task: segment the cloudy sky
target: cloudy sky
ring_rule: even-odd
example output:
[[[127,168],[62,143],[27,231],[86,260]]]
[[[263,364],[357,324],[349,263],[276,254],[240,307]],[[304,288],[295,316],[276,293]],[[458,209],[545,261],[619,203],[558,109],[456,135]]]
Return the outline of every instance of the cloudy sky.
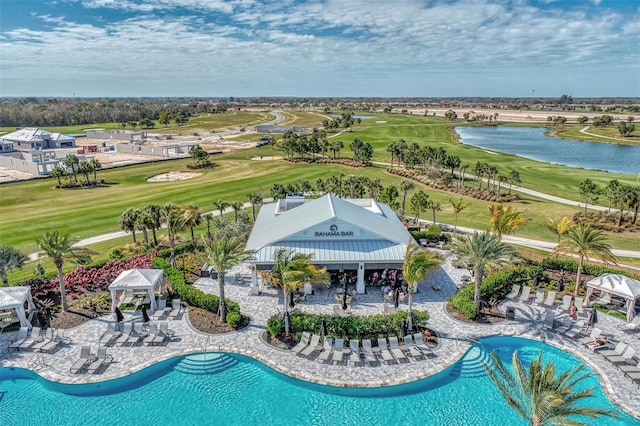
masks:
[[[458,96],[557,97],[565,93],[576,97],[640,97],[640,1],[631,0],[50,0],[0,0],[0,96],[277,96],[454,97]]]

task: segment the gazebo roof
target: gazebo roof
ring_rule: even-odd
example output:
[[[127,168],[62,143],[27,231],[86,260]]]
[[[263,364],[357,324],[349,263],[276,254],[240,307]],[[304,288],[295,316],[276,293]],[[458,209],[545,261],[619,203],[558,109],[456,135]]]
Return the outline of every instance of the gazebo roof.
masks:
[[[20,306],[22,306],[25,301],[30,293],[30,286],[18,286],[16,287],[0,287],[0,309],[11,309]]]
[[[162,277],[163,273],[162,269],[132,269],[123,271],[110,285],[109,288],[111,290],[118,289],[116,290],[132,289],[153,288],[156,282]]]
[[[606,273],[587,282],[587,287],[591,287],[608,293],[622,297],[629,300],[634,300],[640,297],[640,281],[634,279],[621,274],[616,274]]]

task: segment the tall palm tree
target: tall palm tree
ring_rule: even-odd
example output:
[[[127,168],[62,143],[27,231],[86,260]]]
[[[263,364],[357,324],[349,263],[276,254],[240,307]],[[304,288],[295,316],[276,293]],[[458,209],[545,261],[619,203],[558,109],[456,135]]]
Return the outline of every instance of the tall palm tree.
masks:
[[[163,216],[162,208],[160,205],[152,203],[144,207],[143,211],[146,215],[149,222],[147,225],[149,229],[151,229],[155,246],[159,245],[158,244],[156,230],[162,228]]]
[[[248,200],[251,204],[253,221],[255,222],[256,218],[256,206],[258,206],[262,204],[263,199],[263,195],[261,190],[259,190],[259,191],[248,194],[247,198]]]
[[[214,207],[219,211],[220,217],[222,217],[226,208],[229,207],[229,203],[225,200],[221,199],[219,199],[213,203]]]
[[[433,223],[435,226],[436,222],[436,212],[440,211],[442,210],[440,202],[432,201],[434,200],[429,200],[427,203],[427,208],[432,210],[433,219]]]
[[[592,229],[589,225],[581,224],[578,227],[570,230],[564,235],[554,250],[554,254],[578,255],[578,267],[576,277],[576,285],[574,295],[578,295],[581,279],[583,264],[592,257],[608,262],[616,263],[617,259],[611,251],[611,246],[607,240],[607,236],[600,231]]]
[[[402,195],[402,211],[404,215],[406,212],[406,199],[408,192],[409,191],[415,188],[415,185],[413,181],[407,179],[403,179],[400,184],[400,188]]]
[[[138,214],[136,218],[135,229],[142,232],[144,244],[148,245],[149,241],[148,236],[148,229],[150,229],[148,226],[151,220],[148,216],[148,213],[144,210],[138,210]]]
[[[326,272],[326,268],[319,269],[312,263],[313,253],[307,254],[298,253],[290,249],[280,248],[275,254],[275,261],[271,271],[264,273],[269,280],[283,288],[285,314],[284,319],[285,331],[285,335],[288,336],[290,331],[289,316],[289,294],[305,284],[307,282],[318,282],[327,280],[328,276]]]
[[[500,267],[511,262],[517,258],[517,253],[509,246],[501,242],[498,236],[488,231],[480,233],[476,231],[472,236],[457,237],[452,243],[452,253],[456,255],[460,261],[468,265],[472,265],[474,274],[475,284],[474,300],[477,312],[480,310],[481,294],[481,284],[487,269]]]
[[[206,227],[207,231],[206,233],[207,243],[211,243],[213,239],[211,231],[211,222],[214,218],[211,213],[206,213],[202,216],[206,223]]]
[[[465,201],[461,196],[457,200],[449,199],[449,201],[453,209],[455,217],[454,220],[454,238],[457,234],[457,225],[458,215],[465,209],[470,205],[470,203]]]
[[[546,227],[554,233],[557,237],[559,242],[562,237],[571,229],[575,226],[573,222],[568,216],[563,216],[557,223],[551,218],[547,218]]]
[[[171,264],[174,268],[177,267],[176,258],[175,247],[178,235],[177,235],[184,227],[184,223],[181,216],[181,209],[172,203],[167,203],[162,207],[163,211],[163,219],[167,226],[167,235],[170,247],[170,260]]]
[[[133,239],[133,244],[137,243],[136,236],[136,226],[140,212],[138,209],[132,208],[127,208],[122,214],[119,221],[121,229],[132,233]]]
[[[578,384],[588,377],[587,373],[580,374],[583,368],[582,364],[575,369],[564,371],[557,376],[555,366],[551,360],[545,364],[542,360],[543,351],[526,369],[518,357],[518,351],[513,352],[512,363],[512,371],[506,367],[495,350],[491,355],[493,366],[485,362],[484,367],[487,374],[507,403],[513,409],[532,426],[557,425],[573,425],[578,426],[592,424],[579,421],[573,416],[582,416],[594,419],[603,416],[615,418],[620,416],[612,410],[592,406],[576,405],[579,401],[584,401],[592,397],[595,387],[589,387],[582,390],[575,390]]]
[[[504,235],[509,235],[513,233],[523,225],[527,223],[527,221],[524,217],[522,212],[515,210],[510,206],[505,208],[503,205],[489,205],[490,221],[490,230],[498,235],[499,239]]]
[[[240,201],[236,201],[231,203],[231,205],[230,205],[233,210],[234,214],[234,223],[237,224],[238,220],[238,215],[240,211],[244,208],[244,203]]]
[[[225,298],[225,272],[229,269],[251,258],[254,252],[245,250],[245,245],[243,241],[237,237],[227,238],[216,236],[209,245],[203,238],[204,246],[204,255],[206,263],[212,265],[218,273],[219,293],[220,300],[219,302],[218,315],[221,322],[226,322],[226,316],[227,312]]]
[[[44,252],[47,257],[51,258],[57,269],[59,282],[62,307],[64,313],[68,311],[64,279],[63,267],[65,259],[69,258],[73,259],[77,259],[81,256],[89,254],[89,250],[74,247],[74,244],[79,240],[73,237],[67,232],[60,232],[56,230],[55,231],[47,232],[39,239],[36,242],[40,249]]]
[[[22,269],[27,260],[27,256],[15,248],[10,246],[0,246],[0,277],[2,281],[2,285],[6,287],[9,285],[8,278],[8,273],[18,269]]]
[[[181,216],[182,221],[184,227],[188,227],[190,230],[192,243],[195,248],[196,242],[195,244],[194,227],[199,226],[202,221],[202,210],[196,206],[192,204],[187,204],[182,207]]]
[[[425,278],[429,272],[440,264],[440,258],[433,252],[424,250],[411,239],[407,247],[405,254],[403,268],[403,276],[405,281],[407,281],[408,295],[408,314],[407,318],[409,330],[413,330],[412,303],[413,295],[417,288],[417,284]]]

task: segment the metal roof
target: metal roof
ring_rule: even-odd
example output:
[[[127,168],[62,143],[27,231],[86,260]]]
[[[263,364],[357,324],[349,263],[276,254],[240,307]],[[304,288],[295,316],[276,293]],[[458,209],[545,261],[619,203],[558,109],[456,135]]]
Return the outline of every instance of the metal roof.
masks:
[[[289,249],[297,253],[307,254],[314,253],[313,259],[314,263],[366,262],[383,263],[403,261],[406,249],[406,244],[397,244],[389,241],[373,240],[363,241],[306,241],[284,242],[263,247],[255,253],[254,258],[255,263],[269,264],[274,262],[276,252],[281,248]]]

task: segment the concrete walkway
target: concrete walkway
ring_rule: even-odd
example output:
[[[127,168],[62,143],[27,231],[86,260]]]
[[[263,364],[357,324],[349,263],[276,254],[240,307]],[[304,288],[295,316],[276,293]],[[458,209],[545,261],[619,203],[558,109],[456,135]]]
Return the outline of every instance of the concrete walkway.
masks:
[[[468,271],[451,266],[450,257],[421,284],[414,298],[414,309],[430,311],[429,327],[437,331],[440,345],[435,351],[436,357],[393,365],[386,364],[353,366],[324,364],[294,355],[290,351],[277,349],[263,342],[261,338],[266,329],[266,321],[272,315],[283,310],[283,297],[275,290],[261,284],[261,296],[251,296],[249,290],[249,267],[238,267],[226,275],[226,295],[240,304],[242,312],[252,317],[250,326],[236,332],[218,335],[208,335],[197,332],[189,325],[187,313],[169,321],[170,328],[175,331],[175,339],[163,346],[113,346],[108,349],[114,360],[101,374],[72,374],[68,368],[78,359],[81,345],[91,345],[95,354],[99,338],[113,319],[109,317],[97,318],[73,329],[63,331],[67,342],[54,353],[39,356],[31,352],[8,352],[7,347],[10,339],[16,336],[17,332],[0,334],[0,366],[11,366],[31,368],[47,379],[67,383],[92,383],[124,376],[166,359],[184,354],[205,351],[225,351],[248,355],[288,375],[308,381],[346,387],[366,387],[406,383],[438,373],[457,361],[474,342],[488,336],[503,335],[518,336],[544,341],[581,357],[600,377],[609,396],[628,412],[640,418],[640,394],[636,386],[611,364],[598,355],[560,334],[542,328],[545,309],[517,302],[509,302],[500,307],[514,306],[516,310],[516,319],[492,325],[477,325],[460,322],[450,317],[445,311],[445,302],[458,288]],[[369,315],[383,312],[383,299],[379,288],[369,287],[369,293],[356,296],[353,308],[354,315]],[[305,312],[331,313],[335,304],[333,288],[318,291],[297,307]],[[601,313],[598,324],[605,334],[622,338],[640,352],[640,340],[625,336],[615,327],[623,322]],[[218,281],[202,277],[194,285],[207,293],[217,294]],[[140,320],[139,316],[125,314],[125,321]],[[406,305],[401,304],[399,309],[406,309]],[[437,292],[432,286],[441,288]]]

